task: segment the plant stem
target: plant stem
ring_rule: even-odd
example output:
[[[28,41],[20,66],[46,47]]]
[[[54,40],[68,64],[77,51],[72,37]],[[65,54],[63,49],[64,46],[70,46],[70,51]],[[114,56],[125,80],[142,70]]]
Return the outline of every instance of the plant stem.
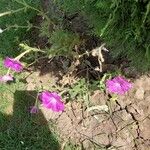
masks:
[[[10,68],[9,68],[6,74],[7,75],[9,75],[10,71]]]
[[[25,9],[25,7],[15,10],[9,11],[2,13],[0,13],[0,17],[7,15],[9,15],[15,13],[16,13]]]
[[[31,6],[26,3],[21,2],[17,0],[15,0],[16,2],[26,7],[27,8],[29,8],[36,11],[44,17],[47,21],[53,25],[55,25],[46,14],[42,11]]]
[[[20,60],[23,56],[31,51],[31,49],[27,50],[16,57],[15,60]]]
[[[35,102],[35,106],[38,106],[38,101],[39,91],[38,91]]]
[[[30,47],[29,46],[24,44],[20,44],[21,47],[25,49],[25,51],[16,57],[15,60],[19,60],[26,54],[32,51],[37,52],[41,52],[45,53],[46,52],[39,49]]]

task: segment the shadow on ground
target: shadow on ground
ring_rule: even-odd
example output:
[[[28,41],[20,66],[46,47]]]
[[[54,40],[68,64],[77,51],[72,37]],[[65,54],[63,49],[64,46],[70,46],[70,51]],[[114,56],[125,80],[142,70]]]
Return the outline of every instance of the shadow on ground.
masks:
[[[41,111],[37,114],[30,114],[29,111],[29,107],[33,105],[35,101],[34,97],[37,93],[34,91],[16,91],[14,95],[14,99],[13,112],[12,116],[1,113],[0,114],[0,149],[3,150],[56,150],[60,149],[60,148],[59,144],[55,135],[50,131],[48,123],[45,119]]]

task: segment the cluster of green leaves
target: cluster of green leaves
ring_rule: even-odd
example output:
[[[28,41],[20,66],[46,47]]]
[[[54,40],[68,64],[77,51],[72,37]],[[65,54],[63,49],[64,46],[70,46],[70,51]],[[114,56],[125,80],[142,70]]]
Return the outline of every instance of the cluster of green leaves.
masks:
[[[105,89],[105,82],[108,77],[110,77],[110,74],[105,74],[100,80],[94,81],[87,81],[85,80],[87,79],[83,78],[79,80],[69,88],[68,92],[70,96],[70,99],[76,99],[82,101],[82,100],[87,102],[88,104],[89,100],[89,96],[93,94],[91,93],[95,91],[95,90],[99,90],[104,91]]]
[[[117,0],[109,0],[111,1],[103,0],[54,0],[66,14],[78,14],[84,16],[87,20],[88,25],[91,27],[89,33],[97,36],[104,40],[111,50],[113,58],[123,57],[127,57],[131,62],[131,64],[144,71],[150,69],[150,4],[149,0],[143,0],[145,1],[137,0],[129,0],[125,1]]]
[[[61,27],[57,26],[57,28],[53,28],[51,31],[50,28],[51,23],[48,23],[48,21],[44,21],[41,28],[41,32],[40,36],[46,36],[48,38],[48,42],[51,46],[46,48],[46,51],[49,56],[49,57],[56,56],[67,56],[72,57],[74,54],[73,50],[75,47],[76,46],[80,45],[81,41],[80,40],[80,36],[79,38],[78,34],[72,32],[67,30],[68,29],[64,29]]]
[[[73,48],[74,50],[75,46],[80,44],[80,41],[79,36],[73,33],[66,30],[58,29],[56,30],[55,30],[50,34],[48,35],[49,39],[48,37],[48,42],[51,43],[51,47],[49,48],[47,48],[47,52],[50,57],[53,56],[73,56],[74,52],[73,54]]]
[[[85,79],[84,78],[79,80],[74,84],[73,84],[71,88],[69,89],[69,93],[71,97],[71,99],[73,99],[77,98],[79,100],[85,100],[86,98],[87,96],[88,98],[88,86]]]
[[[28,30],[33,26],[29,23],[30,21],[37,13],[36,11],[28,8],[23,4],[27,4],[34,7],[35,8],[39,7],[39,0],[38,1],[26,0],[9,0],[9,2],[5,0],[1,0],[0,3],[0,13],[8,12],[12,12],[8,15],[2,16],[0,18],[0,28],[5,31],[4,32],[0,34],[0,46],[1,44],[0,51],[0,55],[3,56],[14,56],[19,53],[18,46],[21,41],[25,40],[26,32]]]

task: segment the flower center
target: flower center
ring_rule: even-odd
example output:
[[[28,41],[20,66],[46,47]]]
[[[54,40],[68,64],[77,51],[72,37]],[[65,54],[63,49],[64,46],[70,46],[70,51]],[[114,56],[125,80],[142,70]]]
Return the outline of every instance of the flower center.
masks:
[[[56,103],[57,102],[55,98],[53,97],[50,98],[50,103]]]
[[[118,87],[122,86],[118,83],[115,83],[116,88],[117,87]]]

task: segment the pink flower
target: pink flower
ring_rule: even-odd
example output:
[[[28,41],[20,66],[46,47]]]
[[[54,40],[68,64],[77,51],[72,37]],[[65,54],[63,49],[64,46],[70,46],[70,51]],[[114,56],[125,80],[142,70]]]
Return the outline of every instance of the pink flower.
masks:
[[[6,57],[6,59],[4,61],[4,66],[7,68],[9,68],[17,72],[21,72],[23,69],[23,67],[20,61],[15,60],[12,58]]]
[[[1,76],[0,79],[1,82],[13,81],[14,80],[12,76],[10,75],[3,75],[5,76]]]
[[[38,109],[37,106],[31,106],[30,109],[30,113],[33,114],[38,113]]]
[[[40,99],[44,107],[49,108],[47,109],[51,109],[55,112],[63,111],[64,109],[64,104],[61,100],[61,97],[55,92],[43,91],[45,92],[43,92],[39,95],[39,99]]]
[[[106,81],[106,86],[107,90],[111,93],[120,94],[118,95],[123,95],[124,94],[132,88],[132,84],[127,81],[127,80],[120,76],[116,77],[112,79]]]

